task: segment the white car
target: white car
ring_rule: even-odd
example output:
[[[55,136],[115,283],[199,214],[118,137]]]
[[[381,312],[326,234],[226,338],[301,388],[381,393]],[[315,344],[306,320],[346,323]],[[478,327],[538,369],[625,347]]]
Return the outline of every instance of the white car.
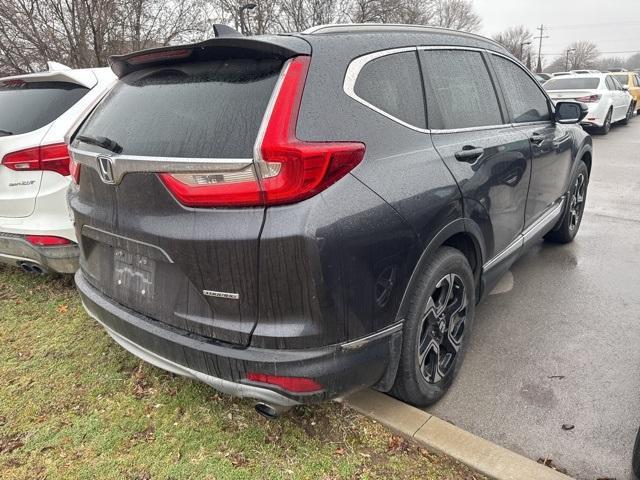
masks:
[[[625,88],[610,74],[595,73],[591,74],[577,74],[551,78],[542,86],[553,100],[575,100],[587,104],[590,111],[581,124],[586,127],[594,127],[604,134],[608,133],[613,123],[619,123],[626,124],[633,117],[633,98]]]
[[[21,266],[26,271],[37,273],[48,272],[73,273],[78,267],[78,250],[74,231],[65,196],[71,179],[69,156],[64,140],[65,135],[108,90],[115,80],[115,76],[109,68],[73,70],[51,61],[48,72],[0,78],[0,262]]]

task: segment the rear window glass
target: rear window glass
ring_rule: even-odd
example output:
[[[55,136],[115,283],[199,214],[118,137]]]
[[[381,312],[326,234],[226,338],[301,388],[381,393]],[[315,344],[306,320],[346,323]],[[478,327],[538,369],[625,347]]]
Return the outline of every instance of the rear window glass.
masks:
[[[20,80],[0,81],[0,129],[2,135],[26,133],[40,128],[52,122],[77,102],[87,93],[88,89],[76,84],[65,82],[27,82]]]
[[[600,83],[600,78],[587,77],[585,78],[562,78],[552,79],[545,83],[544,87],[546,91],[555,90],[574,90],[593,89],[597,89]]]
[[[106,137],[122,146],[122,154],[167,157],[218,158],[250,158],[261,122],[282,65],[279,60],[234,59],[172,65],[138,71],[123,77],[82,127],[79,134],[92,137]]]

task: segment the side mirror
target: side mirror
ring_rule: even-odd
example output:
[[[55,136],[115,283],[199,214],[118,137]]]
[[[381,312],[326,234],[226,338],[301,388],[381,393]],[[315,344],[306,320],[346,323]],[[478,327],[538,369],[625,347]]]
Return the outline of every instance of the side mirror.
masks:
[[[622,85],[622,90],[627,91],[629,91],[629,86],[627,85]]]
[[[558,123],[563,124],[576,124],[581,122],[585,118],[588,113],[588,106],[582,103],[571,101],[561,101],[556,103],[555,107],[555,118]]]

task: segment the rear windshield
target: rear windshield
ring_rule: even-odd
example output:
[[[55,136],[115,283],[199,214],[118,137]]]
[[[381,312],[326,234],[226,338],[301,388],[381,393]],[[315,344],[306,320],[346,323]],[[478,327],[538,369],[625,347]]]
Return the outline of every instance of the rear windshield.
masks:
[[[275,60],[235,59],[173,65],[137,71],[123,77],[87,121],[78,133],[83,136],[108,138],[120,146],[123,154],[168,157],[216,158],[250,158],[259,127],[283,62]]]
[[[628,86],[629,80],[629,75],[627,74],[623,74],[625,75],[612,75],[620,84],[624,86]]]
[[[545,83],[544,86],[545,90],[549,91],[554,90],[574,90],[597,89],[600,83],[600,78],[586,77],[584,78],[562,78],[552,79]]]
[[[89,89],[76,84],[65,82],[27,82],[20,80],[0,81],[0,135],[20,134],[29,132],[45,126],[53,121],[72,106],[86,94]]]

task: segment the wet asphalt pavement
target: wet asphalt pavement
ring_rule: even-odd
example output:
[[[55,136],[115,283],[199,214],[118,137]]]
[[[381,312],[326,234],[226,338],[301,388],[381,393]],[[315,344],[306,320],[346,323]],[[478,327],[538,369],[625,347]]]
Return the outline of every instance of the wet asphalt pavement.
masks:
[[[631,479],[630,464],[634,438],[640,423],[640,118],[634,117],[630,125],[614,127],[608,136],[594,136],[594,162],[583,223],[574,244],[562,246],[540,243],[522,257],[478,309],[472,342],[459,377],[446,397],[428,411],[471,432],[533,459],[548,458],[576,478],[593,480],[602,478]],[[563,431],[563,423],[574,428]]]

